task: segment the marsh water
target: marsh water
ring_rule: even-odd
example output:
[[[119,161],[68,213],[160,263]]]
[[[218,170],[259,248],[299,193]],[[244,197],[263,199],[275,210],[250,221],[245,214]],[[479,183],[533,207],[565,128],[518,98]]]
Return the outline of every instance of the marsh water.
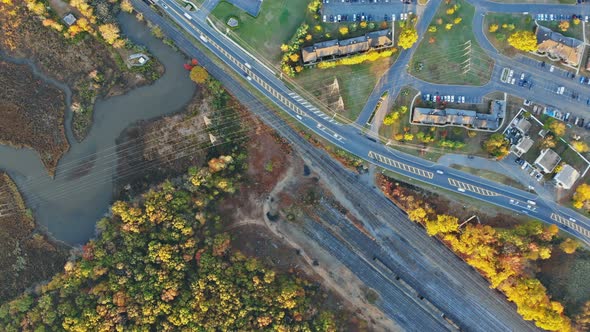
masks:
[[[134,89],[126,94],[99,101],[95,104],[94,120],[91,131],[83,142],[77,143],[72,137],[70,122],[71,116],[69,106],[66,112],[66,133],[72,148],[61,158],[54,179],[50,178],[36,152],[29,149],[17,149],[0,145],[0,169],[6,170],[16,183],[28,206],[33,212],[37,223],[57,239],[72,244],[84,243],[93,236],[96,222],[107,212],[112,199],[113,178],[121,175],[116,174],[117,161],[115,140],[126,127],[140,120],[153,118],[181,110],[192,97],[195,88],[182,65],[185,61],[184,56],[152,36],[148,28],[129,14],[120,14],[119,20],[123,33],[135,43],[146,46],[149,50],[165,67],[165,74],[151,85]],[[33,63],[25,59],[11,59],[15,62],[25,63],[32,67],[35,74],[40,78],[56,86],[65,92],[68,99],[71,94],[67,87],[46,77],[35,68]]]

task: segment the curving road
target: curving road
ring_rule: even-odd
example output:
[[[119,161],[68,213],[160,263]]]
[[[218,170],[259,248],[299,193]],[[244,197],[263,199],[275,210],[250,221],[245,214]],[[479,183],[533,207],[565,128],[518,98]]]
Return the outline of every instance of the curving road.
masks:
[[[574,211],[564,208],[553,202],[545,201],[533,194],[471,175],[463,172],[431,163],[420,158],[391,149],[362,135],[358,127],[338,123],[291,90],[280,80],[242,50],[212,28],[196,13],[186,11],[173,0],[159,0],[159,4],[173,20],[189,34],[202,43],[236,73],[249,78],[248,82],[287,113],[324,138],[343,149],[367,161],[394,172],[508,209],[557,225],[562,229],[574,235],[584,242],[590,245],[590,220]],[[411,56],[411,50],[402,53],[399,59],[381,79],[376,89],[384,88],[399,89],[399,85],[389,86],[410,76],[405,73],[405,65]],[[418,24],[418,30],[423,32],[434,14],[434,10],[425,10],[426,15]],[[429,5],[437,6],[441,0],[431,0]],[[512,94],[516,91],[506,91]]]
[[[155,13],[142,0],[132,0],[134,7],[143,13],[146,19],[159,25],[167,36],[172,39],[179,48],[191,56],[198,58],[211,74],[222,82],[227,89],[264,121],[292,143],[295,149],[303,156],[307,163],[334,187],[342,191],[346,199],[357,206],[358,214],[376,236],[375,242],[345,220],[338,221],[339,215],[333,214],[324,218],[329,225],[310,224],[310,236],[315,237],[322,246],[345,263],[368,286],[378,291],[382,298],[376,303],[385,314],[394,319],[407,331],[446,331],[456,329],[441,317],[441,311],[466,331],[537,331],[533,324],[524,321],[502,295],[489,288],[488,282],[441,243],[427,236],[420,226],[408,220],[403,213],[377,190],[359,181],[357,177],[331,158],[323,151],[314,147],[289,126],[275,113],[268,109],[233,77],[214,63],[173,26]],[[386,270],[375,265],[373,255],[378,255],[387,266]],[[207,44],[221,41],[212,37]],[[199,29],[205,29],[205,25],[194,25]],[[394,276],[399,276],[403,282],[396,280]],[[423,301],[416,293],[426,297]],[[426,300],[437,308],[425,304]],[[172,17],[177,20],[182,18],[177,15]],[[228,66],[232,61],[224,61]],[[165,5],[171,7],[173,3]]]

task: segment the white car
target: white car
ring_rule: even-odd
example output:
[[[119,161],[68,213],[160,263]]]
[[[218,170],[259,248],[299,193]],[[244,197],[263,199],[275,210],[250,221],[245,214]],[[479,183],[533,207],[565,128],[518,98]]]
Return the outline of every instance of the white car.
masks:
[[[553,64],[552,66],[551,64],[550,69],[549,71],[552,72],[556,69],[555,68]]]
[[[327,20],[327,16],[325,15],[323,15],[323,22],[325,23]]]
[[[525,76],[525,73],[522,73],[520,77],[521,80],[524,80]]]
[[[457,188],[458,191],[461,192],[465,192],[465,189],[461,188]]]
[[[436,173],[440,174],[444,174],[445,173],[441,170],[437,170]]]
[[[465,103],[465,96],[462,96],[461,101],[463,103]]]
[[[451,97],[451,102],[454,102],[455,101],[455,97],[453,94]]]

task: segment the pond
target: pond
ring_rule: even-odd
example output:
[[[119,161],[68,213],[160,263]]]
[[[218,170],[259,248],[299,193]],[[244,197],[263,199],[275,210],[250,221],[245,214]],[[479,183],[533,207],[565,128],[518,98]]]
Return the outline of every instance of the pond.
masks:
[[[57,239],[72,244],[83,244],[94,235],[96,222],[108,212],[109,205],[112,201],[113,179],[120,175],[116,174],[117,157],[115,140],[124,129],[135,122],[180,111],[190,100],[196,88],[189,78],[183,66],[186,60],[182,54],[176,52],[151,35],[150,30],[131,15],[121,14],[119,20],[123,33],[135,43],[146,46],[154,57],[159,59],[166,69],[164,75],[152,85],[135,89],[124,95],[98,101],[95,106],[93,126],[86,139],[81,144],[72,139],[70,123],[71,113],[68,107],[66,118],[66,131],[71,147],[59,162],[54,180],[49,177],[36,152],[29,149],[17,149],[0,145],[0,168],[6,171],[13,178],[26,201],[27,205],[33,212],[37,223]],[[27,63],[37,76],[55,85],[66,92],[69,100],[70,93],[67,87],[46,77],[35,68],[31,61],[24,59],[11,59],[15,62]]]

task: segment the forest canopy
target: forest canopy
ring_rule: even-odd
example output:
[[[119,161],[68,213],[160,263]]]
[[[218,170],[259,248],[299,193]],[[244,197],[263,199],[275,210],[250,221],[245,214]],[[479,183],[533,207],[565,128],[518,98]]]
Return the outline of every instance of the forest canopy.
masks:
[[[79,259],[67,263],[63,273],[57,275],[47,284],[0,307],[0,324],[4,331],[48,331],[53,330],[80,331],[156,331],[184,331],[217,330],[248,331],[267,329],[282,331],[334,331],[336,328],[332,313],[319,310],[311,299],[318,287],[292,275],[280,274],[262,265],[259,261],[232,250],[230,235],[219,231],[222,222],[215,213],[214,204],[223,194],[234,192],[234,183],[243,169],[244,154],[235,153],[210,160],[207,167],[193,168],[181,179],[165,182],[132,202],[116,202],[112,207],[112,217],[101,219],[97,225],[100,235],[86,244]]]

